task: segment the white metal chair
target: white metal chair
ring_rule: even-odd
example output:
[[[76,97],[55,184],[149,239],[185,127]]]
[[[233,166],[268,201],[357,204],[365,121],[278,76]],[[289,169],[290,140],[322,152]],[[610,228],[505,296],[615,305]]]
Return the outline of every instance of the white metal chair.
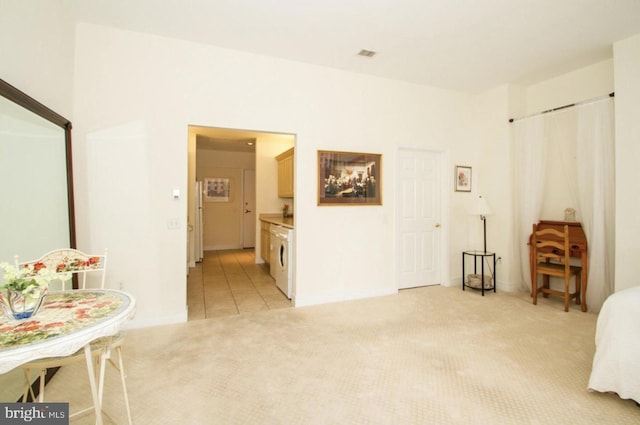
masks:
[[[66,248],[50,251],[35,261],[19,262],[17,255],[15,259],[16,267],[37,262],[43,263],[47,267],[59,273],[68,273],[77,276],[79,289],[104,288],[106,275],[107,259],[107,250],[101,255],[90,255],[75,249]],[[91,351],[97,368],[95,368],[99,384],[98,395],[101,404],[103,398],[104,376],[105,372],[104,368],[105,362],[100,360],[105,356],[110,364],[119,372],[123,391],[125,404],[129,425],[132,425],[132,421],[127,391],[122,354],[122,347],[125,337],[125,332],[120,332],[112,337],[99,338],[91,343]],[[36,400],[31,383],[31,372],[36,369],[39,374],[39,387],[38,402],[44,402],[45,377],[48,369],[58,367],[77,362],[86,362],[86,357],[82,348],[70,356],[47,358],[32,361],[21,366],[24,372],[25,386],[22,401],[26,402],[30,394],[32,400]],[[94,409],[94,405],[69,415],[72,417]],[[66,286],[71,279],[61,280],[62,290],[67,290]],[[117,356],[117,364],[111,357],[112,350]]]

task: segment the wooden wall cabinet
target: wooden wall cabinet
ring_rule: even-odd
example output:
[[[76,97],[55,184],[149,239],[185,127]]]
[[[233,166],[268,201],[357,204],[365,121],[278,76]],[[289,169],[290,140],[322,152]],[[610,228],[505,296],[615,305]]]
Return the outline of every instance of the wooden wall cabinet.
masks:
[[[260,251],[260,255],[266,264],[270,263],[270,222],[261,221],[261,236]]]
[[[293,198],[294,194],[294,147],[277,156],[276,158],[278,165],[278,197],[283,198]]]

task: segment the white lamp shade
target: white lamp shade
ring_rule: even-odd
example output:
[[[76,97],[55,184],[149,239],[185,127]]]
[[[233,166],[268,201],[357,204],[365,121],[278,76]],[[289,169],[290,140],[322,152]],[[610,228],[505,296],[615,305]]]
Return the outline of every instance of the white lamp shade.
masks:
[[[477,215],[484,216],[494,214],[486,200],[482,196],[478,196],[478,198],[474,201],[472,205],[469,213],[472,215]]]

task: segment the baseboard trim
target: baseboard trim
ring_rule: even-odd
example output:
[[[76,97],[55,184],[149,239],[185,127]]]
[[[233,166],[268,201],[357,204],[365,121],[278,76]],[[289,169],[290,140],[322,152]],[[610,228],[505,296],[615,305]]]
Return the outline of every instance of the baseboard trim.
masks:
[[[135,318],[125,324],[124,329],[135,329],[151,327],[174,324],[183,323],[188,322],[188,312],[185,307],[185,312],[177,314],[158,317],[148,318]]]
[[[318,305],[353,300],[377,297],[382,296],[393,295],[398,293],[398,289],[383,289],[385,290],[374,291],[363,293],[353,293],[331,294],[323,296],[300,297],[296,295],[293,301],[295,307]]]

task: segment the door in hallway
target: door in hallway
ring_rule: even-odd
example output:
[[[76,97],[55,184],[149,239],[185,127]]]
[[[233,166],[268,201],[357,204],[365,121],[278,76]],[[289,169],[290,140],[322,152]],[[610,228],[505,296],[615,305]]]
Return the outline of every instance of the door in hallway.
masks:
[[[255,181],[255,170],[244,170],[243,175],[243,248],[251,248],[255,247],[256,231],[257,221],[256,223],[255,200],[256,196]]]
[[[435,152],[405,149],[401,149],[398,156],[397,181],[396,242],[395,257],[396,276],[399,289],[437,284],[441,284],[441,271],[440,258],[442,247],[440,235],[441,217],[441,154]]]

